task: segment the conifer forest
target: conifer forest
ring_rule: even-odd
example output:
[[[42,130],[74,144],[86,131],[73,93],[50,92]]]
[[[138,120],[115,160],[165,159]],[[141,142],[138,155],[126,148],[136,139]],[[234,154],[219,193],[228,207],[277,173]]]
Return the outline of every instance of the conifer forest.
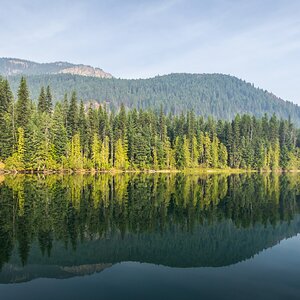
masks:
[[[233,120],[217,120],[208,116],[196,115],[192,109],[185,114],[173,115],[165,112],[163,108],[142,110],[130,109],[122,104],[117,112],[110,111],[104,104],[91,103],[87,104],[79,99],[75,91],[70,91],[63,99],[54,103],[50,86],[41,88],[38,99],[31,99],[25,76],[22,77],[19,86],[17,96],[13,96],[8,80],[0,79],[0,160],[4,170],[18,172],[74,171],[91,170],[96,171],[123,170],[174,170],[197,169],[246,169],[263,171],[274,170],[294,170],[300,167],[300,140],[299,131],[289,119],[282,119],[274,115],[265,115],[260,118],[249,115],[236,115]]]

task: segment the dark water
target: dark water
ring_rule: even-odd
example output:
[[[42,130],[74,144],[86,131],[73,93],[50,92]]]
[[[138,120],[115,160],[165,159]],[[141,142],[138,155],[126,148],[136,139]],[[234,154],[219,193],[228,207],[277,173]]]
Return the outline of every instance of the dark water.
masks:
[[[157,174],[119,175],[112,176],[104,174],[97,176],[32,176],[0,177],[0,299],[296,299],[300,299],[300,201],[300,175],[214,175],[210,176]]]

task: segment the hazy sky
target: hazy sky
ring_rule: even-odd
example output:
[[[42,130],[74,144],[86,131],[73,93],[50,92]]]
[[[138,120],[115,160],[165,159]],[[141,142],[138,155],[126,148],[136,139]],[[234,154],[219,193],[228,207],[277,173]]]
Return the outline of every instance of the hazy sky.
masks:
[[[126,0],[97,1],[93,0],[47,0],[0,0],[1,7],[0,28],[0,56],[22,58],[40,62],[66,61],[87,64],[100,67],[117,77],[128,78],[142,78],[177,72],[206,73],[222,73],[234,75],[270,91],[286,100],[300,103],[300,0],[159,0],[148,1]]]

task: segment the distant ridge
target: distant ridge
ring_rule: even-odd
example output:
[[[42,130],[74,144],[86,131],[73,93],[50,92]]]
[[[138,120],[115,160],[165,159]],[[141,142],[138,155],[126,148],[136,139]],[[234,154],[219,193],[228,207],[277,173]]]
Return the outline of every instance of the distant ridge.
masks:
[[[59,73],[68,74],[78,75],[85,76],[89,76],[101,78],[112,78],[112,74],[105,72],[99,68],[95,68],[87,65],[79,64],[73,64],[66,62],[40,63],[30,61],[16,58],[0,58],[0,74],[4,76],[23,75],[30,75],[53,74],[61,74]]]
[[[43,63],[37,63],[20,59],[8,58],[0,58],[0,75],[7,76],[15,96],[19,85],[21,75],[26,75],[31,97],[33,101],[37,99],[42,86],[50,85],[55,101],[62,100],[65,93],[69,94],[75,90],[79,98],[87,103],[106,104],[107,108],[113,111],[117,111],[122,103],[129,109],[151,109],[158,110],[162,107],[165,113],[176,115],[192,110],[197,114],[205,117],[212,116],[218,119],[230,120],[237,114],[249,114],[258,117],[275,114],[280,118],[286,119],[290,118],[296,125],[300,127],[300,107],[296,104],[284,100],[265,90],[256,87],[252,84],[233,76],[221,74],[199,74],[177,73],[145,79],[118,79],[100,69],[89,66],[72,64],[67,62]]]

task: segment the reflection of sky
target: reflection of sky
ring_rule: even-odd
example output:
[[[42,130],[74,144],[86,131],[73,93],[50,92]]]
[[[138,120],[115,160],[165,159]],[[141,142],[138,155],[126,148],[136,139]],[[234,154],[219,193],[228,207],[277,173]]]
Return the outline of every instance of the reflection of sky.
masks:
[[[212,73],[213,72],[231,74],[244,79],[272,92],[285,99],[300,103],[299,71],[300,67],[300,1],[296,0],[255,0],[251,1],[237,0],[161,0],[143,1],[135,0],[123,1],[119,0],[101,1],[92,0],[32,1],[21,0],[9,1],[5,0],[1,2],[0,35],[0,56],[25,58],[41,62],[47,62],[61,60],[98,66],[119,77],[133,78],[146,77],[174,72]]]
[[[113,299],[223,299],[299,299],[300,291],[299,279],[300,275],[300,236],[298,235],[260,253],[253,258],[228,267],[214,268],[174,268],[134,262],[128,262],[117,264],[97,274],[93,275],[62,280],[50,279],[39,279],[25,283],[17,284],[0,285],[1,299]]]

